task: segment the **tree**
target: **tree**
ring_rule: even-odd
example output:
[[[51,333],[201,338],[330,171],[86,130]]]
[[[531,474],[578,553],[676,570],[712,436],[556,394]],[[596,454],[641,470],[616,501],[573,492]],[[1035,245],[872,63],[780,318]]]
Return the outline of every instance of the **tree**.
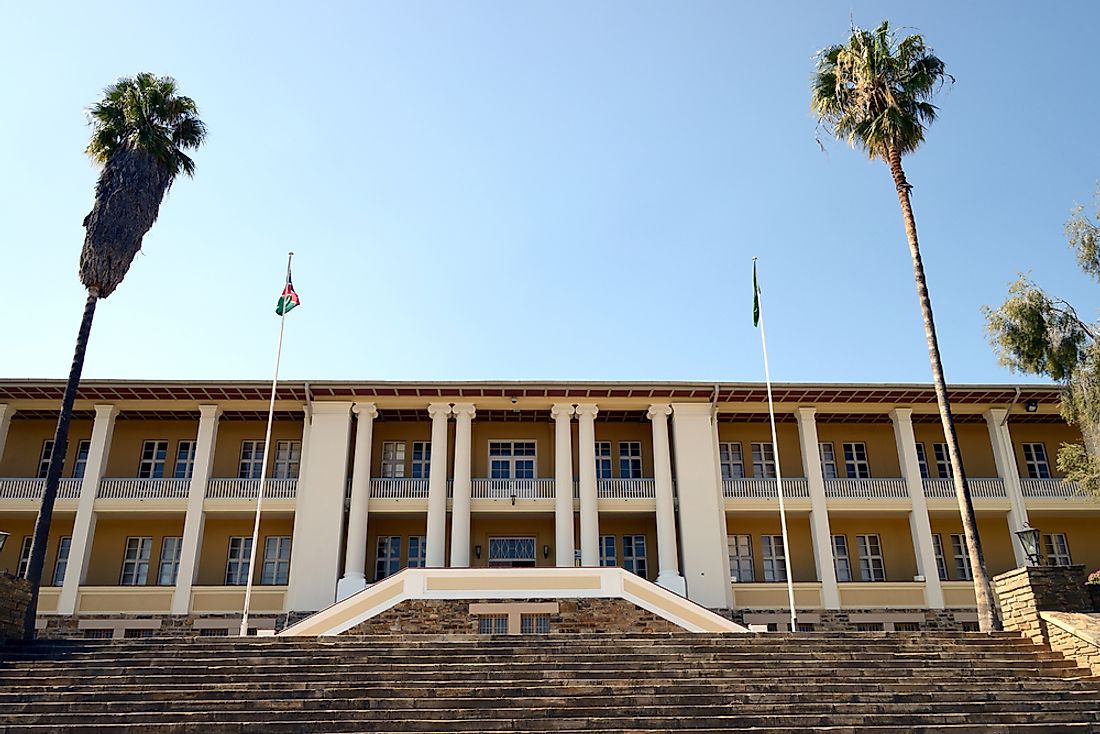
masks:
[[[94,206],[83,222],[86,234],[79,265],[80,279],[88,293],[52,447],[40,510],[35,525],[30,557],[25,576],[32,586],[32,596],[25,619],[24,636],[33,639],[38,597],[52,516],[67,447],[70,421],[97,301],[112,294],[124,278],[147,233],[155,221],[165,195],[180,172],[192,177],[196,165],[185,152],[200,146],[207,132],[193,99],[178,94],[175,79],[144,73],[121,79],[106,89],[102,99],[88,109],[92,135],[85,152],[103,168],[96,185]]]
[[[1082,432],[1083,444],[1062,444],[1058,454],[1058,466],[1068,480],[1077,482],[1084,491],[1100,498],[1100,323],[1084,321],[1067,301],[1050,296],[1025,275],[1010,285],[1008,299],[997,309],[983,308],[987,321],[987,332],[1002,364],[1015,371],[1045,376],[1063,383],[1062,414],[1068,421],[1077,425]],[[1097,211],[1094,222],[1087,219],[1082,206],[1077,206],[1065,226],[1066,237],[1082,271],[1100,282],[1100,189],[1096,193]]]
[[[885,20],[873,31],[853,27],[846,43],[825,48],[817,55],[817,67],[812,80],[811,107],[826,130],[888,165],[899,198],[926,336],[937,401],[954,476],[954,483],[973,574],[980,629],[989,631],[999,627],[966,476],[959,449],[938,343],[910,197],[911,188],[902,166],[902,157],[916,150],[924,140],[926,128],[936,119],[937,108],[929,101],[951,77],[920,35],[911,35],[899,40]]]

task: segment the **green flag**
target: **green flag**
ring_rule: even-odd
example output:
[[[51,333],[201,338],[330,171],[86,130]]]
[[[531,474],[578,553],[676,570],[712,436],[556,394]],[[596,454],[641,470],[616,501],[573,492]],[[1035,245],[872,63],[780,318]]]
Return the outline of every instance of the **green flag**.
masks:
[[[757,278],[756,261],[754,257],[753,264],[753,321],[754,327],[759,327],[760,311],[759,290]]]

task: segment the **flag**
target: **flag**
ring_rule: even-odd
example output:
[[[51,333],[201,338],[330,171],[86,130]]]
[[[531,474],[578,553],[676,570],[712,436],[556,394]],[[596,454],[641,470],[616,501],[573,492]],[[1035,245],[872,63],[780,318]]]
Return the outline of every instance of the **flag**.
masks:
[[[760,316],[760,306],[759,295],[760,295],[757,278],[756,262],[754,257],[753,264],[753,321],[754,327],[758,327]]]
[[[276,314],[282,316],[301,304],[298,294],[294,290],[290,276],[288,271],[287,282],[277,303],[276,310]]]

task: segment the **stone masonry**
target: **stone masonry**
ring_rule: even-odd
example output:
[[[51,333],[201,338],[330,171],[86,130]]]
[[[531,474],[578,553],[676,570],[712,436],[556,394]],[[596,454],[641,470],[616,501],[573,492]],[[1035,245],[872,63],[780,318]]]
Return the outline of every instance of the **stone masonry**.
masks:
[[[12,639],[21,639],[23,635],[23,627],[25,614],[31,599],[31,586],[25,579],[19,578],[7,573],[0,573],[0,641]]]
[[[1049,641],[1046,624],[1039,615],[1039,611],[1079,612],[1091,609],[1091,602],[1083,584],[1086,577],[1083,565],[1066,566],[1031,566],[1015,569],[993,578],[994,591],[1001,613],[1005,630],[1017,630],[1036,643],[1046,645]]]

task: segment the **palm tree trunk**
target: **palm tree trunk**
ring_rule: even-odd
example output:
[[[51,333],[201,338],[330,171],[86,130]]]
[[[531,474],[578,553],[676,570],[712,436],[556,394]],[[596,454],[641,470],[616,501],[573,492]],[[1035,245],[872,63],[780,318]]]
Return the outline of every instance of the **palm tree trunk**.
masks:
[[[901,164],[901,153],[896,147],[888,150],[887,159],[896,187],[913,264],[914,274],[926,336],[936,396],[953,473],[953,481],[959,506],[965,540],[972,570],[979,625],[982,632],[1000,629],[1000,621],[997,614],[977,527],[972,500],[960,452],[940,356],[931,303],[929,297],[910,198],[910,189]]]
[[[40,510],[36,521],[30,555],[25,577],[31,584],[31,598],[24,621],[24,639],[29,640],[34,639],[39,593],[52,516],[66,454],[71,416],[83,366],[92,322],[98,298],[98,289],[89,288],[69,376],[63,396],[61,409],[54,437]]]

